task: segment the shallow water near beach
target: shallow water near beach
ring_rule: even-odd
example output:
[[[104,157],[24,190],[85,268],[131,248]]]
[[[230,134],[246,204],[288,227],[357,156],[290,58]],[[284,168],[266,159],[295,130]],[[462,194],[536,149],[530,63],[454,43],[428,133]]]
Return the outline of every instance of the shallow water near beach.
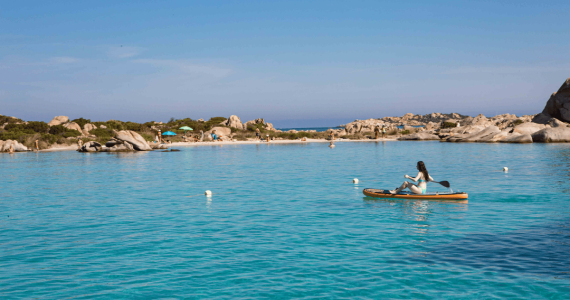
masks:
[[[324,143],[181,147],[179,152],[154,152],[121,154],[68,152],[0,154],[0,298],[64,299],[69,298],[270,298],[274,299],[311,298],[352,299],[356,298],[473,299],[506,298],[567,299],[570,291],[570,144],[457,144],[434,142],[339,142],[333,150]],[[454,191],[469,192],[469,203],[405,200],[379,200],[363,196],[362,188],[394,188],[404,181],[404,174],[416,175],[415,163],[422,159],[435,180],[449,180]],[[427,191],[447,191],[443,187],[430,183]],[[211,198],[203,196],[205,190],[212,190]],[[358,186],[352,183],[353,177],[360,180]],[[505,165],[509,173],[500,171]]]

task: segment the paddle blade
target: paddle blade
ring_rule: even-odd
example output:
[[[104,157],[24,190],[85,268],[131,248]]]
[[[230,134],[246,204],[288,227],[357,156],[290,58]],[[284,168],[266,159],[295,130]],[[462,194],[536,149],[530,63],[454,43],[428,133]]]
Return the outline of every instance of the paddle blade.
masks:
[[[440,181],[442,182],[438,182],[438,183],[447,188],[451,187],[450,186],[450,183],[447,181]]]

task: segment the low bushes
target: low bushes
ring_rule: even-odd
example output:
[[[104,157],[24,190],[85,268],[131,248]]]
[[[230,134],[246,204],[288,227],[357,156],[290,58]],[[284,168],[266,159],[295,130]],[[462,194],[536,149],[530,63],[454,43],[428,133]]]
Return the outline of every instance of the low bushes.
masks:
[[[441,127],[442,129],[453,128],[457,127],[457,123],[451,122],[444,122],[442,127]]]
[[[75,119],[70,122],[74,122],[76,123],[83,129],[84,129],[84,125],[88,123],[91,123],[91,120],[90,119],[78,118],[79,119]]]

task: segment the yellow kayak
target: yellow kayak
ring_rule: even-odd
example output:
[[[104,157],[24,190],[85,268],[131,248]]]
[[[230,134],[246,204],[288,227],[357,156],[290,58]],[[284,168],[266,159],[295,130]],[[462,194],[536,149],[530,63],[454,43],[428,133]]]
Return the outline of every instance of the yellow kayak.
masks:
[[[391,194],[388,190],[367,188],[362,191],[367,196],[378,198],[388,198],[411,199],[434,200],[465,200],[468,198],[468,194],[463,192],[451,193],[437,193],[419,194],[415,194],[408,192],[401,192],[397,194]]]

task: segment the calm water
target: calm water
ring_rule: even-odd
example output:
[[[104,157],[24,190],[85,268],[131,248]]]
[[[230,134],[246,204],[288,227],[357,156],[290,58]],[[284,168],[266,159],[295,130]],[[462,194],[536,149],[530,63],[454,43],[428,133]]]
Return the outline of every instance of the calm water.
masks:
[[[362,298],[469,299],[509,298],[532,299],[568,299],[570,292],[570,145],[549,145],[459,144],[432,142],[364,142],[360,143],[338,143],[336,149],[329,149],[324,143],[285,145],[274,144],[188,147],[179,152],[157,152],[126,154],[82,154],[77,152],[0,154],[0,298],[64,299],[69,298],[236,298],[259,299],[321,298],[348,299]],[[469,192],[469,204],[439,202],[374,200],[361,195],[364,187],[394,188],[404,180],[403,174],[416,175],[415,162],[423,159],[435,180],[449,180],[454,189]],[[210,199],[202,195],[206,189],[215,193]],[[443,190],[431,183],[427,191]],[[352,178],[360,178],[360,185],[351,184]],[[510,168],[509,173],[500,172],[504,165]]]

